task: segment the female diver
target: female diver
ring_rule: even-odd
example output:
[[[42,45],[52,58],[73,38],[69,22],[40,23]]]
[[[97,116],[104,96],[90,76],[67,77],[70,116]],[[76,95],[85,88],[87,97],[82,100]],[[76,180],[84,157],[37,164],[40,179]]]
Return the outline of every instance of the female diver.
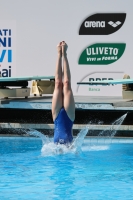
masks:
[[[63,41],[57,45],[57,59],[55,75],[55,87],[53,95],[52,104],[52,115],[55,126],[54,135],[54,143],[58,144],[66,144],[66,145],[71,143],[73,139],[72,128],[75,117],[75,104],[73,95],[71,87],[71,77],[67,55],[66,50],[67,52],[67,44]],[[63,70],[62,67],[62,63],[63,65]]]

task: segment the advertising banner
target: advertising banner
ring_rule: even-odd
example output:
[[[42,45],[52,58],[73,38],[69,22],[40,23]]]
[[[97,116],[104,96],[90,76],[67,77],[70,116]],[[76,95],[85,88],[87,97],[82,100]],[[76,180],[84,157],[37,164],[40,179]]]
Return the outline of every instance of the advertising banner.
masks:
[[[126,15],[126,13],[98,13],[90,16],[86,19],[85,19],[81,25],[79,32],[79,35],[108,35],[113,33],[119,30],[123,25],[125,21]]]
[[[133,14],[131,1],[129,4],[125,1],[118,0],[113,2],[111,0],[99,2],[99,0],[77,1],[63,1],[57,0],[53,4],[53,0],[39,0],[39,4],[37,0],[28,0],[26,6],[23,0],[20,5],[17,0],[14,0],[14,4],[10,0],[7,7],[7,1],[2,1],[0,9],[0,74],[2,77],[25,76],[54,76],[57,57],[57,49],[56,47],[59,42],[64,41],[68,44],[67,54],[71,73],[71,85],[74,95],[97,96],[122,96],[122,85],[98,86],[82,85],[77,85],[77,82],[110,79],[123,79],[124,74],[128,74],[133,79],[132,61],[133,49],[133,42],[132,38],[133,32],[131,21]]]
[[[99,43],[92,45],[88,47],[84,50],[80,56],[79,60],[79,64],[94,65],[107,65],[117,61],[122,55],[124,53],[126,44],[118,43]]]
[[[113,85],[114,84],[110,85],[78,85],[77,88],[77,93],[81,95],[98,96],[121,96],[122,94],[122,86],[121,84],[117,85]],[[102,71],[103,70],[95,72],[90,72],[90,73],[85,75],[80,81],[81,82],[96,81],[105,80],[109,80],[120,79],[124,76],[124,72],[120,71]]]
[[[125,73],[125,69],[121,64],[121,70],[117,70],[120,68],[116,68],[117,64],[116,64],[121,58],[124,54],[126,50],[126,44],[123,37],[123,41],[112,42],[104,42],[110,39],[109,35],[115,34],[124,25],[126,18],[126,13],[95,13],[83,20],[79,28],[79,34],[78,32],[79,37],[86,38],[86,40],[90,40],[91,35],[95,35],[95,43],[90,44],[86,44],[79,55],[78,62],[78,69],[82,69],[84,72],[84,76],[82,72],[82,77],[77,81],[82,82],[105,80],[122,79]],[[122,96],[122,85],[110,85],[106,86],[98,85],[78,85],[76,91],[78,95],[101,96]],[[104,40],[98,42],[98,35],[104,35]],[[113,40],[115,41],[115,35]],[[120,66],[120,64],[117,65]],[[106,71],[105,69],[106,66]]]
[[[11,77],[16,75],[16,26],[14,21],[0,20],[0,76],[3,77]]]

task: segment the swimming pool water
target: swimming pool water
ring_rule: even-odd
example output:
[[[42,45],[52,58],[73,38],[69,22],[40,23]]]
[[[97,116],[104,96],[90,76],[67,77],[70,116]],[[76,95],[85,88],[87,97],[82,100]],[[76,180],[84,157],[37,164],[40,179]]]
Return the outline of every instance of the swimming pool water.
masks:
[[[22,137],[9,138],[1,137],[0,140],[0,200],[10,200],[8,199],[19,200],[35,200],[33,199],[42,200],[60,200],[65,199],[76,200],[87,199],[94,200],[117,199],[127,200],[133,199],[133,142],[129,142],[132,140],[118,140],[112,139],[107,141],[106,139],[85,139],[82,149],[82,153],[78,154],[71,152],[65,154],[46,156],[41,155],[42,143],[40,138],[20,138]]]

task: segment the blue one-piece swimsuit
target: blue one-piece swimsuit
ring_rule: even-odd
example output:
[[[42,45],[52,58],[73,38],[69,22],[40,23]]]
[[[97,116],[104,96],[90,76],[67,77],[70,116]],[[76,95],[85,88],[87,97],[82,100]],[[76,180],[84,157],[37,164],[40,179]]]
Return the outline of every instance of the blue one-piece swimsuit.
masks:
[[[66,112],[64,108],[61,108],[61,109],[57,117],[54,122],[55,126],[54,135],[54,143],[58,143],[63,144],[71,143],[73,139],[72,132],[73,121],[71,121]]]

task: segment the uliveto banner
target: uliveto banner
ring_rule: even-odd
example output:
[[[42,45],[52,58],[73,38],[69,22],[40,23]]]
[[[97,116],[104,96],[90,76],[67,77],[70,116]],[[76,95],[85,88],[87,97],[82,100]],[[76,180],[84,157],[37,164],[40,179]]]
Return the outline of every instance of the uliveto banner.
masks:
[[[123,54],[125,50],[126,44],[124,43],[98,43],[91,45],[84,49],[79,58],[78,64],[85,65],[107,65],[116,62]]]
[[[15,22],[13,21],[9,21],[4,20],[0,21],[0,76],[4,77],[8,77],[15,76],[16,74],[16,40],[16,29]]]

